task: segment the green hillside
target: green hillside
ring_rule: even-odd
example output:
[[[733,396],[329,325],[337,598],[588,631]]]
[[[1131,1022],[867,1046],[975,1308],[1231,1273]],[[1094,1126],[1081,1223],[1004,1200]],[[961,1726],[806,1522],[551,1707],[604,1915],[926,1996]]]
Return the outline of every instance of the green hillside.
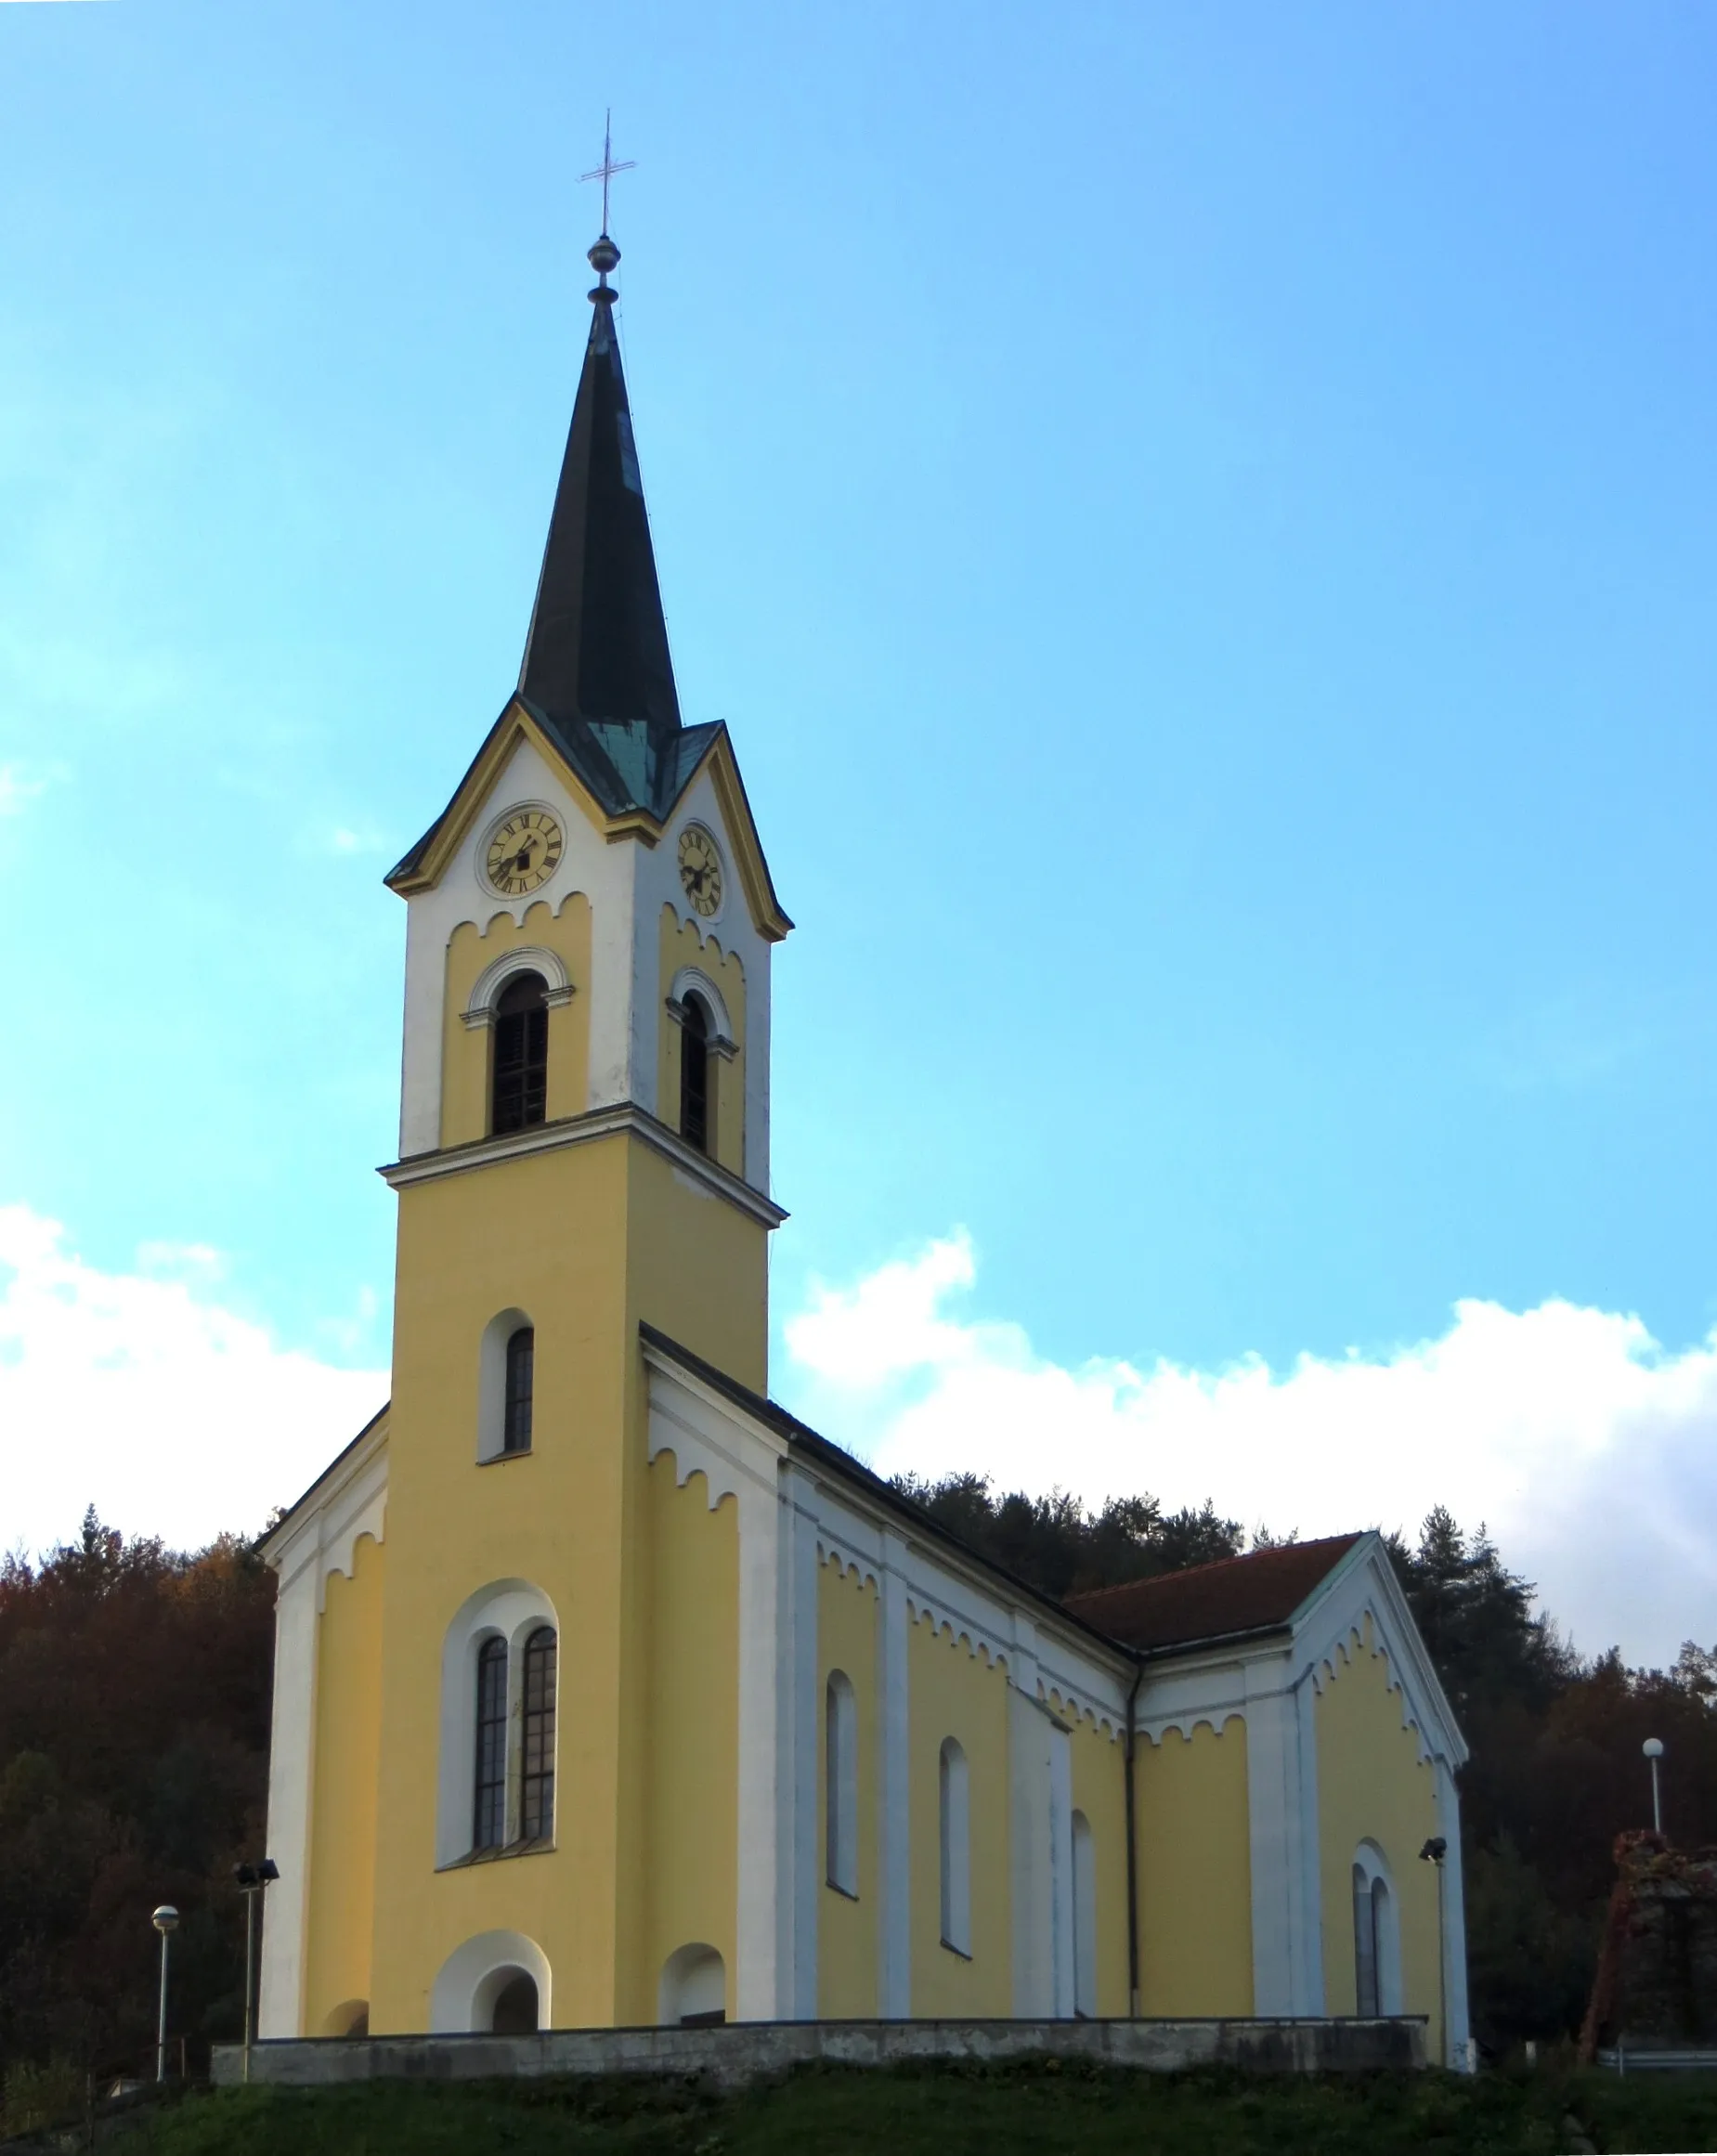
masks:
[[[1589,2144],[1605,2150],[1717,2150],[1717,2076],[1647,2080],[1568,2072],[1269,2081],[1224,2075],[1153,2076],[1039,2060],[990,2069],[941,2065],[910,2071],[816,2070],[728,2098],[686,2084],[622,2080],[443,2085],[373,2084],[314,2093],[259,2088],[192,2097],[120,2147],[156,2156],[1260,2156],[1315,2150],[1319,2156],[1422,2156],[1424,2151],[1551,2153]]]

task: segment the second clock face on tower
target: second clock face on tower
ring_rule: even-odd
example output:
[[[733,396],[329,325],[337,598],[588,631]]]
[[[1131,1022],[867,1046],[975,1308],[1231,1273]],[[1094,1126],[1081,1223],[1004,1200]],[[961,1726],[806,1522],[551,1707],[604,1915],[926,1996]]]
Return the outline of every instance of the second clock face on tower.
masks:
[[[687,901],[696,914],[704,917],[713,916],[721,905],[722,891],[722,866],[714,840],[700,825],[689,825],[680,838],[677,864]]]
[[[514,812],[494,828],[488,838],[485,862],[486,874],[491,886],[503,896],[527,896],[545,884],[559,864],[564,843],[561,827],[552,815],[541,809],[525,808]]]

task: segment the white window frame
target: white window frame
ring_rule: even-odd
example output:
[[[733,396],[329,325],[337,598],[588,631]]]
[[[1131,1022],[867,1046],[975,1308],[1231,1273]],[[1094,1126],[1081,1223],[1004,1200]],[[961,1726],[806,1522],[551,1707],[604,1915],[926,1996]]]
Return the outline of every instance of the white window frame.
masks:
[[[514,1333],[523,1329],[537,1331],[529,1315],[520,1308],[509,1308],[495,1315],[485,1328],[479,1344],[478,1423],[476,1459],[482,1464],[504,1457],[523,1457],[505,1454],[505,1400],[508,1344]],[[535,1396],[535,1350],[533,1346],[533,1383],[532,1448],[536,1438]]]
[[[544,1623],[561,1638],[561,1625],[549,1597],[530,1582],[514,1579],[493,1582],[471,1595],[453,1617],[443,1639],[440,1734],[438,1753],[436,1862],[439,1869],[469,1859],[473,1852],[477,1657],[484,1640],[497,1636],[507,1642],[508,1759],[505,1846],[518,1839],[525,1643]],[[561,1729],[556,1697],[556,1743]]]
[[[1359,1844],[1354,1854],[1352,1868],[1353,1917],[1355,1937],[1355,2011],[1359,2011],[1359,1905],[1362,1895],[1375,1949],[1375,1981],[1377,2011],[1380,2016],[1398,2016],[1403,2012],[1399,1922],[1400,1900],[1387,1860],[1379,1844],[1368,1838]],[[1385,1890],[1381,1904],[1375,1900],[1378,1886]]]

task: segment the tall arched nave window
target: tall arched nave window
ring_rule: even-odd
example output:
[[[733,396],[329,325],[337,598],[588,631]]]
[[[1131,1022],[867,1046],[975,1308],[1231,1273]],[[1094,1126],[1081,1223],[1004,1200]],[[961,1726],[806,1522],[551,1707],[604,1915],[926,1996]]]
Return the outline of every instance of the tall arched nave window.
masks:
[[[525,971],[507,983],[496,1006],[492,1073],[491,1132],[498,1135],[541,1123],[545,1120],[548,1046],[547,987],[540,974]]]
[[[485,1850],[502,1847],[506,1838],[508,1687],[508,1655],[505,1641],[493,1635],[483,1642],[477,1655],[475,1712],[476,1716],[473,1849]]]
[[[527,1641],[525,1651],[520,1838],[526,1842],[551,1838],[553,1829],[554,1760],[557,1642],[553,1629],[540,1626]]]
[[[510,1742],[514,1697],[507,1640],[495,1633],[484,1639],[476,1654],[472,1847],[475,1853],[553,1838],[554,1806],[557,1660],[557,1633],[552,1626],[539,1625],[524,1640],[517,1699],[517,1751]]]

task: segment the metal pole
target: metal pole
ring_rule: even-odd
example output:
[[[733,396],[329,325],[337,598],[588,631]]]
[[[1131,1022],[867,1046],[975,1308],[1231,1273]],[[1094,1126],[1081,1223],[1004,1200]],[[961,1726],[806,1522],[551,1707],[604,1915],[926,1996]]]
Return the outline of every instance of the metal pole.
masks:
[[[157,2059],[157,2082],[163,2085],[166,2080],[167,2029],[170,1934],[163,1929],[161,1934]]]
[[[243,2053],[242,2081],[248,2085],[251,2073],[251,2053],[254,2033],[254,1938],[256,1892],[253,1890],[245,1893],[246,1917],[246,1951]]]
[[[1658,1758],[1654,1756],[1650,1760],[1654,1821],[1654,1832],[1660,1837],[1662,1833],[1658,1762]]]

